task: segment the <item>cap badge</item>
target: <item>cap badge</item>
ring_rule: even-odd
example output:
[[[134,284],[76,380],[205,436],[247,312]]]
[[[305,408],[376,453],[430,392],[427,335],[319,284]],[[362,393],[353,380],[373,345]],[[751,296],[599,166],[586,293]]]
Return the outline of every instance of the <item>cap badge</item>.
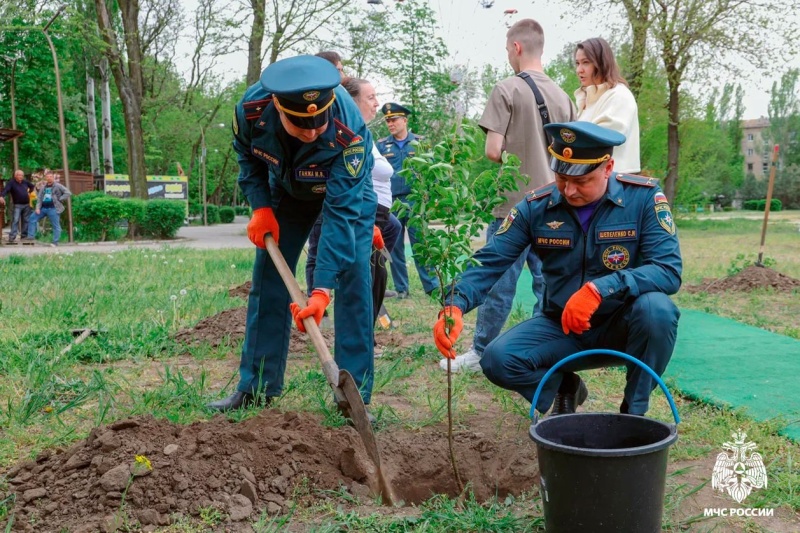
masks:
[[[315,113],[316,112],[318,108],[316,104],[312,103],[307,106],[307,112],[311,114]]]
[[[391,109],[391,105],[387,103],[384,107],[385,112],[388,113]]]
[[[570,144],[576,140],[576,134],[571,130],[566,128],[562,128],[559,133],[561,137],[564,142]]]
[[[562,152],[562,156],[567,159],[569,159],[572,157],[573,153],[572,149],[568,147],[565,147]]]
[[[309,91],[304,93],[303,95],[303,99],[307,101],[312,101],[316,100],[319,96],[320,95],[320,91]]]

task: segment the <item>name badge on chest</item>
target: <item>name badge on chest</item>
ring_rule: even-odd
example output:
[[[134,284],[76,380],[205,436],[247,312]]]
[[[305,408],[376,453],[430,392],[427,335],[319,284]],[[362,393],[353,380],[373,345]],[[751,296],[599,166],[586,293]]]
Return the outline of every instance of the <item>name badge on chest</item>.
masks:
[[[313,167],[315,168],[299,168],[295,169],[295,180],[302,182],[319,182],[327,180],[330,175],[329,169]]]

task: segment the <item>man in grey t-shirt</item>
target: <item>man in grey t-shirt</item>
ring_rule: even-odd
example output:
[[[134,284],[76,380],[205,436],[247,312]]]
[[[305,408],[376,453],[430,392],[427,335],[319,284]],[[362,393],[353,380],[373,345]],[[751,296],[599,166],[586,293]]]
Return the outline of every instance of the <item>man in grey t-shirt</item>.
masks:
[[[506,202],[494,210],[495,221],[487,228],[487,241],[491,239],[512,207],[524,198],[527,190],[534,189],[553,181],[554,176],[549,167],[548,140],[543,128],[543,121],[532,89],[524,79],[517,75],[501,81],[493,89],[479,123],[486,133],[486,156],[493,161],[500,162],[502,152],[506,151],[519,157],[521,161],[520,173],[529,177],[529,183],[519,182],[519,191],[508,193]],[[499,335],[510,313],[518,279],[526,260],[533,276],[533,290],[537,300],[532,314],[539,314],[544,293],[544,279],[541,272],[541,260],[527,248],[517,261],[493,287],[478,312],[473,344],[469,351],[456,357],[451,363],[451,370],[482,371],[479,362],[487,344]],[[516,74],[526,73],[539,89],[547,107],[550,122],[569,122],[575,120],[576,112],[570,97],[544,73],[541,60],[544,46],[544,36],[542,26],[533,19],[523,19],[513,25],[507,33],[506,47],[510,64]],[[447,369],[447,359],[442,359],[439,364],[442,369]]]

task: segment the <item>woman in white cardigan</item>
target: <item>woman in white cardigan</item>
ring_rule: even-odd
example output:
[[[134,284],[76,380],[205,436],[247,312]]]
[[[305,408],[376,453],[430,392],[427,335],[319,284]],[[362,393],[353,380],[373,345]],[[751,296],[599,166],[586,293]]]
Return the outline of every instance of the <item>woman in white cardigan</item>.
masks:
[[[613,148],[614,170],[621,173],[638,173],[640,169],[638,107],[634,97],[621,74],[609,44],[603,38],[591,38],[578,44],[575,53],[576,72],[580,80],[581,87],[575,91],[575,95],[578,112],[577,120],[591,122],[619,132],[626,136],[626,143]]]

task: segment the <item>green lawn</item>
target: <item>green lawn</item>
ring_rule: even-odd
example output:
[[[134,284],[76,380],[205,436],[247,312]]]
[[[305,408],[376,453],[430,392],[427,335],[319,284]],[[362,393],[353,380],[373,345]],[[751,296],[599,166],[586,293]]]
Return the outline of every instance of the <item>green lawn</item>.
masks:
[[[12,256],[0,260],[0,385],[0,471],[49,447],[65,446],[85,436],[92,427],[137,414],[149,413],[182,424],[210,417],[202,405],[237,379],[231,358],[240,348],[213,348],[207,345],[187,349],[170,338],[178,330],[244,302],[228,296],[228,289],[248,281],[253,258],[252,250],[194,250],[168,247],[160,250],[134,250],[104,254],[84,252],[34,256]],[[485,503],[436,497],[418,507],[380,513],[361,510],[343,493],[338,503],[301,508],[275,519],[264,514],[252,526],[257,531],[307,530],[320,531],[538,531],[542,526],[537,489],[528,495]],[[749,420],[740,413],[699,405],[678,397],[682,418],[679,443],[670,451],[673,470],[708,456],[737,428],[743,428],[768,461],[769,486],[748,500],[748,505],[776,508],[785,523],[800,511],[800,475],[796,467],[800,446],[778,435],[774,426]],[[446,420],[441,394],[442,374],[430,369],[439,358],[428,334],[436,315],[435,304],[419,296],[401,303],[392,301],[390,309],[403,337],[415,338],[376,364],[376,392],[407,396],[413,415],[385,407],[377,411],[383,427],[420,428]],[[753,260],[758,250],[761,223],[751,220],[686,220],[678,222],[685,267],[684,283],[695,284],[704,278],[725,276]],[[800,339],[797,317],[800,313],[799,295],[754,294],[694,295],[681,292],[675,297],[680,306],[714,313]],[[716,522],[683,513],[683,505],[705,485],[669,482],[664,529],[670,531],[768,531],[774,529],[755,518]],[[306,368],[289,368],[287,390],[278,407],[322,413],[330,425],[342,423],[327,405],[326,385]],[[800,280],[800,233],[792,222],[775,222],[768,233],[766,255],[775,269]],[[453,381],[462,418],[475,409],[466,399],[471,390],[484,393],[505,412],[525,423],[528,407],[514,395],[491,386],[482,376],[457,375]],[[616,410],[625,376],[616,370],[592,372],[593,410]],[[213,530],[217,517],[183,517],[159,531],[187,532]],[[73,337],[69,330],[86,326],[102,332],[63,354]],[[664,420],[671,418],[666,404],[656,391],[651,416]],[[0,524],[10,507],[5,477],[0,476]],[[467,348],[476,313],[470,313],[461,345]],[[412,294],[422,294],[418,278],[412,279]],[[521,310],[514,311],[510,324],[525,318]],[[174,362],[189,363],[176,370]]]

